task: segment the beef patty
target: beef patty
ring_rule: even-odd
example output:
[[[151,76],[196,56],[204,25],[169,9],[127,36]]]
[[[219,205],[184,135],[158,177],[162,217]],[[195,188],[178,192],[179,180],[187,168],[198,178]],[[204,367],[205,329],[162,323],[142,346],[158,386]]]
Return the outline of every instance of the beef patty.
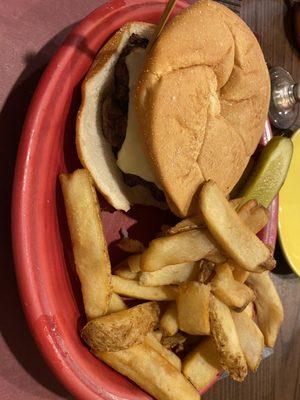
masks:
[[[126,57],[136,48],[146,48],[148,43],[148,39],[143,38],[136,34],[132,34],[129,39],[127,44],[122,51],[118,59],[114,69],[114,81],[112,90],[104,99],[101,105],[101,120],[103,132],[105,137],[111,145],[114,153],[116,157],[121,148],[126,136],[128,110],[129,96],[129,74],[126,63]],[[150,190],[154,198],[160,201],[164,201],[165,199],[164,193],[153,183],[145,180],[136,175],[123,173],[125,183],[129,186],[143,185]]]

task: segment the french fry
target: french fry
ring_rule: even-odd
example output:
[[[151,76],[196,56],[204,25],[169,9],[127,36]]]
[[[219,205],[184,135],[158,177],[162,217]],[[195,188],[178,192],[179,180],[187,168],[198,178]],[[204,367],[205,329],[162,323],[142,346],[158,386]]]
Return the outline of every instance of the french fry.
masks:
[[[100,359],[120,373],[126,376],[151,395],[158,400],[181,400],[185,399],[194,400],[200,400],[200,396],[196,389],[189,382],[169,361],[155,350],[147,343],[133,346],[128,349],[115,352],[101,352],[97,351],[93,353]]]
[[[164,347],[156,338],[153,333],[149,333],[145,338],[145,342],[149,345],[160,354],[167,360],[179,371],[181,371],[181,361],[179,357],[171,351]]]
[[[178,326],[177,309],[176,302],[170,302],[168,305],[166,310],[162,316],[160,320],[160,325],[159,325],[161,330],[165,336],[171,336],[175,335],[178,331]]]
[[[175,234],[168,236],[155,239],[151,241],[148,249],[143,254],[141,258],[141,269],[145,271],[151,271],[158,270],[168,265],[172,265],[177,264],[196,261],[203,259],[216,263],[221,263],[226,261],[228,257],[222,252],[216,242],[209,233],[207,229],[200,228]],[[251,229],[255,233],[259,232],[265,225],[268,221],[268,211],[259,205],[252,208],[250,213],[242,213],[240,218],[246,218],[245,222]]]
[[[200,260],[217,248],[215,242],[207,230],[201,230],[197,229],[179,233],[175,235],[166,236],[155,239],[150,242],[149,246],[141,256],[141,271],[155,271],[167,266],[189,262],[192,262]]]
[[[127,309],[127,307],[126,305],[120,296],[113,292],[109,303],[107,314],[109,314]]]
[[[252,232],[256,233],[260,231],[268,222],[269,218],[269,211],[255,200],[250,200],[243,205],[238,211],[239,216],[245,221],[247,221],[247,225]]]
[[[204,224],[200,217],[196,216],[192,216],[184,219],[179,222],[174,226],[169,228],[165,233],[168,235],[172,235],[191,230],[198,229],[202,226],[202,228]]]
[[[138,240],[129,238],[130,237],[123,237],[118,243],[118,247],[122,250],[128,253],[136,254],[137,253],[142,253],[145,249],[144,245]]]
[[[77,274],[80,280],[85,312],[88,319],[92,319],[106,314],[108,309],[111,293],[111,266],[101,220],[100,209],[92,179],[88,171],[84,169],[80,169],[71,174],[60,173],[60,181],[62,189],[72,244]]]
[[[244,313],[247,315],[248,315],[249,318],[254,319],[255,315],[254,304],[253,302],[249,303],[248,305],[243,312]]]
[[[183,359],[182,366],[182,372],[195,387],[199,392],[203,389],[208,385],[214,380],[221,369],[222,369],[220,364],[219,355],[217,350],[216,345],[212,337],[207,337],[202,339],[198,345]]]
[[[245,270],[235,266],[233,271],[233,276],[236,281],[241,283],[245,283],[248,278],[250,273],[249,272]]]
[[[118,265],[114,271],[113,271],[115,275],[122,277],[122,278],[135,280],[138,279],[139,273],[137,272],[132,272],[126,261]]]
[[[275,261],[268,248],[247,226],[230,205],[226,198],[214,182],[209,181],[204,184],[200,193],[200,208],[204,219],[207,225],[209,230],[224,252],[242,268],[251,272],[261,272],[265,270],[272,270],[275,266]]]
[[[261,274],[251,273],[246,283],[254,290],[256,297],[255,302],[258,325],[264,336],[266,346],[270,347],[274,347],[278,334],[281,325],[284,317],[284,314],[282,304],[269,273],[267,271]]]
[[[140,266],[141,255],[139,254],[135,254],[130,256],[127,258],[127,263],[129,267],[132,272],[139,272],[141,271]]]
[[[152,332],[154,333],[153,334],[156,339],[160,342],[161,342],[163,335],[161,331],[160,330],[156,330]]]
[[[88,322],[81,331],[81,336],[84,340],[92,349],[102,351],[117,351],[126,349],[136,344],[142,343],[149,332],[153,330],[158,323],[159,311],[160,313],[159,306],[154,302],[147,302],[128,309],[94,319]]]
[[[179,285],[178,294],[176,300],[177,305],[178,325],[181,330],[192,335],[208,335],[210,332],[209,313],[210,291],[210,287],[198,282],[186,282]]]
[[[171,235],[191,230],[202,228],[206,225],[205,224],[201,215],[195,215],[186,218],[180,221],[174,226],[167,229],[163,232],[167,235]],[[242,198],[237,198],[229,201],[232,207],[235,209],[238,207],[241,202]]]
[[[152,287],[148,287],[140,285],[138,281],[130,280],[122,278],[118,276],[112,275],[112,283],[113,291],[121,295],[132,298],[143,299],[143,300],[164,301],[174,300],[176,298],[177,288],[174,286],[168,285],[164,286]]]
[[[224,370],[228,372],[233,379],[242,382],[247,374],[247,363],[241,347],[235,326],[230,310],[227,306],[211,294],[210,303],[210,318],[211,332],[216,344],[216,346],[220,359],[220,363]]]
[[[255,295],[253,291],[249,287],[244,284],[238,282],[234,279],[232,270],[229,264],[225,263],[216,266],[215,271],[215,275],[211,282],[211,290],[214,295],[225,304],[232,309],[238,311],[242,311],[251,302],[255,300]]]
[[[251,371],[255,372],[257,369],[262,359],[264,347],[264,337],[262,333],[254,321],[249,317],[245,311],[239,313],[232,311],[232,315],[239,340],[240,344],[246,360],[248,366]]]
[[[169,285],[178,284],[190,280],[196,280],[199,270],[199,262],[190,262],[181,264],[166,266],[157,271],[149,272],[141,272],[139,279],[140,283],[145,286],[154,286]]]

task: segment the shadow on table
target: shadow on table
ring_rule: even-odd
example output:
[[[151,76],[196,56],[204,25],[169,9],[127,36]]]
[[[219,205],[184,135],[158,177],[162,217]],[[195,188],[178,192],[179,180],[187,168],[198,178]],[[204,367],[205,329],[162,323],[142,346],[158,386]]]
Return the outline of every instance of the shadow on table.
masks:
[[[67,392],[52,375],[38,351],[28,329],[22,310],[15,279],[11,241],[10,217],[11,197],[14,168],[19,139],[29,103],[39,80],[49,60],[72,27],[69,26],[54,37],[36,54],[28,54],[25,58],[26,66],[7,98],[0,115],[0,188],[1,192],[0,211],[0,219],[1,223],[0,236],[1,249],[0,254],[0,291],[1,295],[0,310],[0,326],[3,337],[11,351],[25,370],[42,385],[56,394],[66,398],[71,398]],[[75,45],[81,48],[84,43],[80,38],[74,38]],[[11,376],[11,381],[14,385],[18,385],[14,376]]]

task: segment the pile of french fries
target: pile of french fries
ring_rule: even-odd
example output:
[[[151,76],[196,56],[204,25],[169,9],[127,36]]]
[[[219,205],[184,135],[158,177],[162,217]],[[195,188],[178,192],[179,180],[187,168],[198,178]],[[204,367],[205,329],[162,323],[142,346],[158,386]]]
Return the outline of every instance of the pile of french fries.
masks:
[[[80,333],[94,355],[122,374],[126,376],[158,400],[191,400],[200,398],[199,391],[203,390],[217,375],[221,370],[225,370],[234,380],[243,381],[248,371],[256,371],[262,359],[264,346],[273,347],[283,318],[283,310],[278,294],[268,273],[276,264],[270,250],[256,235],[268,222],[268,211],[254,200],[242,205],[241,199],[227,200],[214,182],[208,181],[202,187],[199,198],[198,215],[183,220],[173,227],[164,226],[159,237],[154,238],[146,249],[139,241],[124,237],[121,243],[122,249],[128,251],[129,256],[112,272],[101,221],[100,210],[94,186],[88,171],[81,169],[71,174],[60,175],[77,272],[80,279],[85,310],[88,321]],[[140,300],[140,304],[129,307],[121,296]]]

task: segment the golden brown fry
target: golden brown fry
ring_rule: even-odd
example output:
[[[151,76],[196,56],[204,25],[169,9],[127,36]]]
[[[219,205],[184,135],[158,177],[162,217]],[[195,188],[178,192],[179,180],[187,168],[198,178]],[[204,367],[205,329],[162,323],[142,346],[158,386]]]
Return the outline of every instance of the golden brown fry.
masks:
[[[183,219],[174,226],[169,228],[165,233],[168,235],[173,235],[179,233],[196,229],[198,229],[204,225],[204,224],[200,217],[194,216]]]
[[[119,294],[127,297],[148,300],[164,301],[173,300],[176,298],[177,288],[174,286],[169,285],[163,286],[152,287],[148,287],[140,285],[138,281],[130,280],[126,279],[113,275],[112,276],[112,283],[113,291]]]
[[[175,335],[178,331],[178,326],[177,309],[176,302],[170,302],[168,305],[166,310],[161,318],[160,323],[160,328],[164,335],[167,336],[171,336]]]
[[[264,347],[264,337],[262,333],[254,321],[244,312],[237,313],[232,310],[232,315],[237,332],[240,344],[246,360],[248,366],[251,371],[256,371],[262,359]]]
[[[182,363],[182,372],[197,389],[199,392],[203,389],[208,385],[214,380],[221,369],[221,366],[218,352],[216,348],[216,345],[212,337],[208,337],[202,339],[195,349],[190,352],[184,359]]]
[[[215,271],[215,275],[211,282],[211,290],[214,295],[221,301],[229,307],[234,310],[238,311],[242,311],[251,302],[255,300],[255,295],[253,291],[249,287],[244,284],[238,282],[234,279],[232,270],[229,264],[225,263],[216,266]]]
[[[221,263],[226,261],[228,257],[222,253],[216,242],[209,233],[207,229],[201,228],[183,232],[165,237],[157,238],[150,242],[150,247],[142,254],[141,269],[145,271],[151,271],[158,270],[166,266],[188,262],[198,261],[204,258],[215,263]],[[246,218],[245,223],[256,233],[261,230],[266,223],[268,219],[267,211],[260,205],[251,209],[251,213],[240,215]]]
[[[179,357],[171,351],[164,347],[156,338],[153,333],[149,333],[146,337],[145,339],[145,343],[149,345],[160,354],[174,366],[178,371],[181,371],[181,361]]]
[[[235,266],[233,272],[233,276],[236,281],[241,283],[245,283],[248,278],[250,273],[247,271],[245,271],[245,270]]]
[[[112,293],[112,295],[109,304],[107,313],[109,314],[127,309],[127,306],[119,295],[115,293]]]
[[[242,268],[249,271],[256,272],[273,269],[275,265],[275,261],[268,248],[247,226],[230,205],[226,198],[214,182],[209,181],[204,184],[200,193],[200,208],[208,228],[215,239],[223,249],[226,254]]]
[[[92,179],[88,171],[84,169],[80,169],[71,174],[60,174],[60,181],[63,193],[73,250],[77,273],[80,280],[85,312],[88,319],[92,319],[106,314],[111,296],[111,267],[109,258],[101,220],[100,209]]]
[[[91,320],[84,327],[81,332],[81,336],[92,349],[102,351],[117,351],[128,348],[136,344],[142,343],[149,332],[153,330],[158,323],[160,310],[158,304],[154,302],[147,302],[125,310]]]
[[[141,272],[139,279],[140,283],[145,286],[156,286],[178,284],[190,280],[196,280],[199,270],[199,262],[190,262],[181,264],[166,266],[157,271],[149,272]]]
[[[209,312],[210,290],[209,286],[195,282],[184,282],[179,287],[178,294],[176,299],[178,315],[178,325],[181,330],[192,335],[207,335],[210,333]]]
[[[126,279],[131,279],[133,280],[138,279],[139,273],[137,272],[132,272],[127,263],[127,261],[123,262],[113,271],[115,275],[119,276]]]
[[[144,245],[138,240],[129,238],[127,237],[123,237],[118,243],[118,247],[124,251],[128,253],[132,253],[133,254],[138,253],[142,253],[145,249]]]
[[[126,260],[129,267],[132,272],[139,272],[141,271],[140,266],[141,255],[139,254],[135,254],[130,256]]]
[[[224,370],[228,372],[233,379],[242,382],[247,374],[247,366],[245,358],[239,342],[239,340],[232,316],[229,308],[223,303],[211,294],[210,303],[210,316],[211,332],[216,344],[220,359],[220,363]]]
[[[178,370],[164,357],[156,351],[147,343],[143,343],[132,347],[126,350],[122,350],[118,352],[93,352],[96,356],[120,373],[126,376],[151,395],[158,400],[181,400],[185,399],[192,400],[200,400],[200,396],[198,392]]]
[[[257,233],[266,226],[269,220],[269,211],[261,205],[257,205],[256,207],[252,209],[251,214],[247,220],[247,225],[252,232]]]
[[[141,271],[155,271],[167,266],[189,262],[199,261],[212,251],[216,250],[216,246],[215,242],[207,230],[192,230],[155,239],[150,242],[149,246],[141,256]]]
[[[268,271],[261,274],[250,274],[247,283],[254,291],[256,295],[255,303],[257,316],[258,325],[264,336],[265,340],[265,345],[269,347],[274,347],[284,316],[283,308],[279,296]]]
[[[154,332],[152,333],[156,339],[160,342],[161,342],[163,335],[161,331],[159,330],[154,330],[156,331],[152,331]]]
[[[244,313],[247,315],[248,315],[249,318],[254,319],[255,315],[254,303],[252,302],[248,304],[248,305],[243,312]]]

